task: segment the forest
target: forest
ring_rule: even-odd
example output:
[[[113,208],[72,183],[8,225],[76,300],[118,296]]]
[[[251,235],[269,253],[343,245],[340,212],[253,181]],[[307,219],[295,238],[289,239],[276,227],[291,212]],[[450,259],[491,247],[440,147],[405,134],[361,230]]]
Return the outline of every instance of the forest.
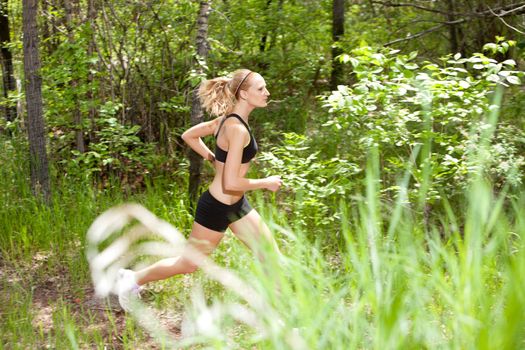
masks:
[[[525,348],[525,57],[525,0],[0,0],[1,83],[0,119],[0,349],[518,349]],[[279,175],[283,183],[278,191],[250,190],[245,195],[268,228],[278,248],[264,242],[249,250],[231,226],[210,256],[195,271],[145,284],[130,311],[119,307],[117,268],[140,269],[164,258],[182,257],[193,225],[198,199],[209,188],[219,167],[192,150],[181,136],[189,129],[215,119],[199,100],[199,86],[208,79],[230,76],[241,67],[261,75],[270,94],[266,108],[255,108],[249,119],[249,128],[259,148],[245,176],[253,182]],[[211,134],[202,140],[212,151],[216,139]]]

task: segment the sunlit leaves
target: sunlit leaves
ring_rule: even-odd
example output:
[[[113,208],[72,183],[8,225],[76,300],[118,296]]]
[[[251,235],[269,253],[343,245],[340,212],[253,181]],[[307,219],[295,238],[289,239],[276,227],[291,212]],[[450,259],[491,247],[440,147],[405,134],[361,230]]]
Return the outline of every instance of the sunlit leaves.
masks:
[[[348,150],[347,157],[363,162],[368,149],[373,145],[379,146],[383,159],[384,174],[400,174],[409,164],[392,161],[399,158],[408,159],[414,146],[430,142],[430,154],[426,160],[421,159],[416,166],[419,170],[412,173],[416,185],[422,174],[420,168],[428,161],[432,172],[432,186],[445,188],[449,193],[459,193],[466,184],[468,173],[472,167],[469,163],[469,154],[476,153],[478,136],[484,129],[484,116],[491,111],[490,97],[497,85],[507,86],[520,84],[521,71],[514,70],[514,60],[497,61],[480,53],[475,54],[471,57],[463,57],[459,54],[444,56],[442,65],[426,62],[415,62],[417,54],[402,55],[384,49],[377,52],[370,48],[361,47],[347,54],[359,63],[351,63],[358,80],[353,86],[341,87],[323,99],[324,105],[333,115],[324,125],[332,128],[331,133],[351,132],[354,137],[340,150]],[[518,151],[518,147],[506,141],[511,136],[508,128],[498,134],[493,143],[494,148],[504,145],[505,152],[494,152],[493,167],[490,172],[496,181],[510,181],[515,185],[523,180],[515,176],[511,180],[503,169],[509,164],[514,164],[513,169],[523,168],[524,158]],[[428,193],[431,197],[440,195],[431,188]],[[395,181],[395,177],[385,176],[385,181]],[[516,128],[513,133],[524,134]],[[512,174],[520,173],[514,169]],[[413,192],[418,190],[415,185]]]
[[[337,219],[333,210],[333,203],[337,203],[339,197],[348,194],[352,187],[352,176],[361,171],[357,165],[350,161],[338,157],[326,158],[312,147],[305,136],[292,133],[285,133],[283,144],[272,148],[270,152],[264,152],[258,157],[263,163],[266,174],[279,174],[285,184],[281,190],[292,193],[286,196],[293,207],[298,222],[305,226],[314,222],[322,226],[331,224]]]

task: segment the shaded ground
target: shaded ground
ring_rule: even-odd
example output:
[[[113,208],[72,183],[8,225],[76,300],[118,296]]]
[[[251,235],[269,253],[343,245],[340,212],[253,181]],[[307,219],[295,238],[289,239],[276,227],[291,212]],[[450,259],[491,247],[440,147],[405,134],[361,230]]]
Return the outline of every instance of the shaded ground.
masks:
[[[24,301],[30,302],[29,308],[29,312],[20,321],[15,323],[26,324],[27,329],[32,326],[32,330],[25,330],[26,334],[34,334],[40,344],[34,344],[35,348],[50,348],[49,344],[53,344],[56,337],[65,338],[67,334],[66,324],[72,324],[85,337],[78,340],[80,349],[89,349],[97,347],[106,347],[112,349],[121,349],[127,347],[150,349],[155,349],[159,348],[151,337],[147,333],[143,335],[144,340],[138,344],[128,339],[126,345],[122,336],[125,332],[127,322],[132,322],[131,317],[127,317],[118,304],[117,298],[113,296],[105,299],[95,297],[93,287],[87,283],[81,287],[71,282],[71,275],[66,268],[54,266],[49,269],[45,269],[50,257],[42,254],[36,254],[32,259],[31,263],[15,265],[5,261],[0,255],[0,322],[3,328],[0,341],[6,348],[19,347],[9,335],[14,331],[12,326],[5,326],[4,319],[16,312],[13,308]],[[171,314],[167,311],[160,312],[154,309],[160,323],[168,330],[175,339],[180,338],[180,329],[181,319],[180,315]],[[151,299],[151,294],[146,290],[143,297],[146,303]],[[92,343],[82,339],[94,339]]]

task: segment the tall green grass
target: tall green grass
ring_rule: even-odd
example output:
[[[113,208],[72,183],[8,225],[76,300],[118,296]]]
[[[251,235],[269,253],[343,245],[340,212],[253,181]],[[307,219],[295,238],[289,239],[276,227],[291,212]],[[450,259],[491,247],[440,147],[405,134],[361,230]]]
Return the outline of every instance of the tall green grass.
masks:
[[[444,199],[428,221],[409,205],[401,194],[397,203],[389,204],[380,201],[380,170],[377,156],[371,155],[363,193],[340,203],[340,240],[334,237],[335,244],[321,234],[315,236],[316,226],[302,232],[290,229],[300,218],[284,215],[276,206],[257,206],[273,229],[283,255],[267,250],[264,262],[260,262],[243,246],[229,235],[212,256],[217,262],[233,271],[251,285],[276,313],[269,319],[260,313],[267,335],[227,318],[217,324],[217,331],[186,338],[183,343],[189,348],[240,349],[514,349],[525,348],[525,257],[525,191],[508,189],[496,193],[484,176],[474,176],[461,202],[452,204]],[[105,348],[116,339],[120,347],[131,349],[151,345],[151,338],[129,317],[123,327],[119,327],[114,313],[107,311],[106,330],[89,327],[101,322],[84,303],[82,293],[89,284],[88,268],[83,255],[84,234],[94,218],[107,208],[128,201],[138,202],[160,217],[187,233],[193,219],[186,207],[185,187],[160,179],[153,181],[142,193],[125,197],[119,188],[98,193],[86,184],[62,182],[59,188],[55,185],[53,203],[48,207],[31,198],[22,154],[3,139],[7,146],[2,158],[0,195],[4,203],[0,216],[0,246],[2,265],[7,268],[1,276],[0,315],[0,342],[6,348],[38,348],[46,345],[57,348]],[[192,309],[205,310],[230,301],[239,301],[236,294],[199,272],[193,275],[177,277],[151,285],[145,302],[159,310],[188,316],[191,324]],[[35,294],[45,281],[60,273],[68,286],[59,289],[59,298],[51,300],[53,332],[44,331],[32,322],[39,311],[34,299]],[[69,293],[80,293],[81,305],[76,307]],[[44,263],[37,264],[36,253],[45,255]],[[16,281],[12,277],[16,270],[20,273]]]
[[[182,180],[170,182],[167,178],[147,183],[144,191],[127,195],[116,181],[111,188],[103,190],[97,189],[88,182],[54,176],[52,203],[47,205],[31,195],[26,146],[22,140],[1,138],[2,150],[0,157],[0,198],[2,202],[0,219],[0,348],[14,349],[53,348],[98,348],[113,347],[116,343],[128,348],[136,348],[149,337],[129,319],[124,329],[111,320],[118,316],[106,311],[104,321],[90,303],[92,295],[87,261],[84,255],[84,244],[86,231],[97,215],[110,207],[131,201],[142,204],[186,232],[192,221],[192,216],[186,206],[187,201]]]
[[[378,202],[377,177],[368,177],[368,191],[361,200],[342,204],[342,232],[345,242],[340,251],[322,254],[320,249],[306,239],[306,232],[289,232],[281,229],[281,244],[285,252],[285,263],[276,259],[271,266],[271,277],[267,276],[257,262],[241,273],[256,284],[261,292],[265,293],[282,316],[288,330],[298,328],[300,335],[311,349],[512,349],[525,348],[525,288],[522,278],[525,266],[524,244],[523,237],[525,233],[524,219],[525,203],[523,193],[515,193],[512,200],[505,192],[495,196],[489,183],[481,178],[475,179],[464,200],[463,207],[450,208],[433,221],[441,223],[428,227],[409,208],[389,208]],[[283,332],[283,336],[266,340],[263,347],[281,349],[294,347],[289,332]],[[275,292],[274,279],[279,280],[279,293]],[[388,216],[398,209],[398,216]],[[392,227],[394,217],[397,223]]]

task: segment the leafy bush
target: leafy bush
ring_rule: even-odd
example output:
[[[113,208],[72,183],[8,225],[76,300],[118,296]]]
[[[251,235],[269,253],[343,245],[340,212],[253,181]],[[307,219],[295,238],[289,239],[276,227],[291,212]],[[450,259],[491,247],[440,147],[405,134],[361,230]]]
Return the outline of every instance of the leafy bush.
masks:
[[[325,160],[319,152],[309,145],[308,140],[305,136],[293,133],[285,133],[283,144],[272,148],[270,152],[262,152],[258,159],[264,164],[264,168],[267,175],[279,175],[283,178],[284,209],[293,214],[295,223],[304,228],[313,223],[322,227],[333,224],[339,225],[338,198],[349,196],[353,189],[352,176],[359,172],[360,168],[354,164],[335,157]]]
[[[514,70],[516,63],[512,59],[499,62],[479,52],[468,58],[462,58],[459,54],[443,57],[440,64],[428,62],[416,63],[417,52],[403,55],[396,50],[384,49],[377,51],[369,47],[361,47],[341,56],[341,60],[352,64],[357,82],[352,86],[340,86],[328,96],[322,98],[323,104],[331,114],[331,118],[323,125],[327,128],[325,139],[331,138],[339,157],[364,165],[369,149],[373,146],[379,148],[385,192],[397,192],[397,180],[405,171],[410,171],[413,183],[408,194],[413,198],[420,195],[419,187],[428,172],[430,184],[424,195],[429,202],[439,199],[442,194],[452,196],[461,193],[468,183],[468,175],[475,166],[471,156],[479,151],[478,140],[481,134],[493,127],[488,115],[499,112],[500,105],[492,102],[497,87],[519,84],[522,72]],[[515,186],[522,184],[525,159],[522,154],[522,143],[525,133],[511,118],[502,115],[490,145],[490,159],[486,164],[486,173],[499,188],[506,183]],[[499,42],[485,46],[492,51],[503,52],[512,44]]]
[[[83,153],[76,150],[70,151],[75,157],[71,159],[61,161],[65,166],[67,173],[76,176],[92,177],[101,180],[105,183],[110,177],[115,176],[132,186],[136,186],[142,183],[146,174],[150,172],[155,165],[154,143],[144,143],[137,135],[140,129],[139,125],[122,125],[114,116],[122,106],[109,101],[99,111],[101,117],[97,119],[97,128],[94,134],[95,142],[91,142],[87,151]]]

